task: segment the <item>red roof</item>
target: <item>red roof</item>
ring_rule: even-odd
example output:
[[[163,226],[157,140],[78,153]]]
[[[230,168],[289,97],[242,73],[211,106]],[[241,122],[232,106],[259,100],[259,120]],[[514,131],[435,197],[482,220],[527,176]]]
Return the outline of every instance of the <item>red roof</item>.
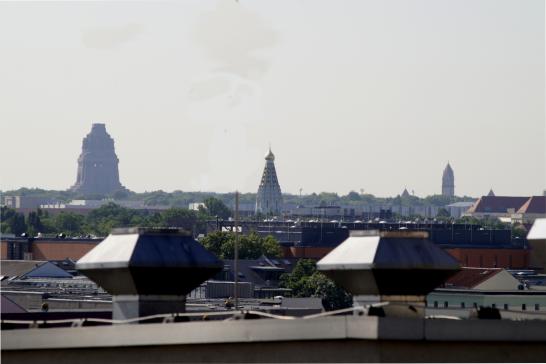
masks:
[[[483,196],[467,211],[470,213],[506,213],[508,209],[514,209],[515,212],[524,204],[529,200],[529,197],[496,196]]]
[[[451,277],[443,284],[443,288],[461,288],[470,289],[475,287],[481,283],[492,277],[498,273],[503,270],[500,268],[475,268],[463,267],[460,271]]]
[[[532,196],[523,204],[517,212],[520,213],[525,213],[530,214],[528,213],[541,214],[546,214],[546,196]]]

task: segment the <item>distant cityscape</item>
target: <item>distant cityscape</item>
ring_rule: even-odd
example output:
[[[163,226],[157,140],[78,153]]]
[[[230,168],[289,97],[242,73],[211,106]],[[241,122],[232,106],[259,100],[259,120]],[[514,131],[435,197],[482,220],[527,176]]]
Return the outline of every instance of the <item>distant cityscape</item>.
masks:
[[[243,216],[293,217],[310,220],[323,219],[353,221],[365,221],[387,217],[433,219],[439,216],[457,218],[465,216],[501,218],[503,222],[530,223],[545,213],[546,196],[496,196],[491,188],[488,194],[479,198],[455,196],[455,174],[450,162],[446,165],[441,178],[441,195],[419,198],[404,188],[400,195],[392,198],[377,198],[372,195],[354,192],[344,196],[328,193],[305,195],[283,195],[275,166],[275,156],[270,148],[265,158],[265,165],[256,194],[242,194],[238,212]],[[105,124],[95,123],[82,143],[82,151],[78,159],[76,183],[65,192],[22,189],[13,193],[9,192],[2,195],[2,205],[25,212],[40,208],[56,213],[60,211],[86,212],[112,202],[129,209],[162,210],[172,207],[181,207],[198,210],[207,196],[213,195],[221,199],[232,211],[235,207],[233,194],[163,192],[136,194],[125,188],[120,181],[118,166],[119,160],[115,152],[114,140],[107,132]]]
[[[14,363],[445,363],[546,362],[546,214],[544,1],[437,1],[433,0],[291,1],[214,0],[210,1],[144,1],[0,2],[2,169],[0,197],[0,363]]]
[[[441,176],[441,194],[420,199],[405,188],[394,198],[381,198],[353,191],[344,196],[328,193],[305,195],[283,194],[275,165],[275,153],[269,148],[256,194],[242,194],[237,213],[240,219],[235,221],[235,194],[176,191],[170,194],[160,191],[136,194],[121,184],[113,138],[107,133],[105,124],[93,124],[90,133],[84,138],[78,162],[76,183],[65,191],[22,189],[2,195],[2,231],[0,238],[2,289],[2,330],[21,331],[27,321],[63,319],[61,326],[73,325],[82,318],[106,324],[173,315],[208,320],[207,315],[214,315],[215,320],[232,320],[233,308],[259,316],[306,320],[338,309],[351,313],[378,304],[381,309],[366,309],[366,316],[373,316],[420,320],[427,317],[447,317],[451,320],[470,320],[475,316],[505,318],[509,320],[544,320],[546,309],[546,278],[540,245],[527,238],[535,222],[546,221],[546,196],[496,196],[493,190],[480,198],[456,197],[454,169],[448,161]],[[362,248],[376,249],[374,265],[387,267],[378,269],[356,262]],[[233,249],[236,240],[240,246],[236,256]],[[60,341],[56,339],[47,345],[57,346]]]

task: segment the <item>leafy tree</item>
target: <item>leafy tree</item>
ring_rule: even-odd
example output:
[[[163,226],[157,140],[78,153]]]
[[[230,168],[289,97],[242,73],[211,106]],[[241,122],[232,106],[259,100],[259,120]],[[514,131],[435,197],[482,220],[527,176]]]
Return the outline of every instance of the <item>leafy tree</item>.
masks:
[[[344,290],[339,287],[330,279],[323,274],[317,271],[312,274],[306,281],[305,286],[305,291],[310,292],[310,296],[317,297],[321,297],[323,300],[323,305],[327,311],[351,307],[352,305],[352,296],[350,295]]]
[[[6,207],[2,207],[0,216],[1,224],[1,229],[2,233],[11,233],[17,235],[27,232],[27,226],[24,214],[18,213],[13,209]]]
[[[197,214],[193,211],[187,209],[179,208],[171,208],[166,210],[161,213],[162,220],[162,224],[167,227],[179,227],[189,229],[193,229],[196,224],[198,219]]]
[[[40,218],[39,211],[33,211],[31,212],[30,212],[27,219],[28,223],[28,227],[31,235],[33,235],[39,232],[44,232],[44,227],[42,223]]]
[[[282,251],[276,239],[271,236],[262,237],[254,232],[247,235],[239,235],[238,250],[240,259],[256,259],[263,255],[270,257],[281,257]],[[231,232],[213,232],[206,235],[201,241],[204,247],[222,259],[234,259],[235,234]]]
[[[70,235],[83,233],[84,227],[84,216],[82,215],[69,212],[62,212],[55,217],[55,227],[58,232],[63,232]]]
[[[346,198],[351,201],[361,201],[362,197],[361,199],[361,195],[354,191],[351,191],[347,194]]]
[[[287,274],[283,274],[280,278],[282,287],[292,289],[292,294],[296,297],[307,297],[311,296],[311,292],[307,290],[310,288],[306,285],[308,279],[312,274],[316,272],[316,265],[314,261],[310,259],[300,259],[295,266],[291,273]]]
[[[24,214],[20,213],[15,213],[11,219],[10,229],[12,233],[16,234],[14,235],[19,235],[27,231],[28,228],[26,223]]]
[[[528,232],[524,226],[517,224],[519,225],[515,225],[512,229],[512,237],[515,238],[526,238]]]
[[[345,291],[324,275],[316,270],[316,265],[314,261],[309,259],[303,259],[298,261],[292,272],[281,276],[281,286],[292,290],[293,297],[320,297],[326,310],[333,310],[350,307],[352,304],[352,297]]]
[[[210,216],[218,216],[219,218],[226,219],[231,216],[231,211],[221,200],[214,197],[210,197],[206,199],[205,198],[204,203],[207,211]]]
[[[124,200],[128,198],[130,194],[129,191],[128,191],[124,189],[121,189],[113,193],[112,197],[117,200]]]
[[[219,231],[215,231],[208,234],[199,241],[205,248],[219,257],[222,258],[222,247],[227,244],[229,240],[233,238],[231,233]]]

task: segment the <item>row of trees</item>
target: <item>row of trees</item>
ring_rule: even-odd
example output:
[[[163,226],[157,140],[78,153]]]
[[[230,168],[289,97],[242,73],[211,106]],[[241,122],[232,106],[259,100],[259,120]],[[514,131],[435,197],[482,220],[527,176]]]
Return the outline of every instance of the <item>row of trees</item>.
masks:
[[[86,215],[69,212],[61,212],[54,215],[40,209],[29,213],[26,217],[12,209],[5,207],[1,208],[1,232],[19,235],[25,232],[34,237],[37,233],[47,234],[58,234],[62,233],[73,236],[91,235],[100,236],[106,236],[113,228],[120,227],[146,226],[153,227],[180,227],[191,229],[196,232],[203,232],[205,228],[205,222],[217,216],[224,218],[229,217],[229,209],[219,200],[212,197],[205,200],[205,206],[197,211],[190,210],[183,208],[171,208],[160,212],[156,211],[128,209],[112,203],[107,204],[91,211]]]
[[[238,255],[240,259],[256,259],[263,255],[273,258],[282,257],[282,251],[278,242],[274,237],[270,236],[263,237],[252,231],[250,234],[238,235]],[[231,232],[225,232],[217,231],[208,234],[200,241],[206,249],[212,252],[221,259],[234,259],[234,249],[236,238],[235,234]]]
[[[56,201],[62,201],[66,202],[73,199],[96,199],[113,198],[117,200],[136,201],[143,201],[146,206],[165,206],[186,208],[189,203],[203,201],[210,196],[228,206],[233,206],[235,197],[233,193],[190,192],[178,190],[171,192],[157,191],[138,193],[127,190],[120,190],[111,195],[83,195],[76,192],[21,188],[17,190],[7,191],[3,195],[15,195],[47,198]],[[313,193],[306,195],[283,194],[284,202],[294,204],[301,204],[306,206],[335,205],[371,205],[422,206],[429,205],[442,207],[454,202],[465,201],[470,201],[474,199],[468,196],[460,197],[450,197],[439,195],[433,195],[422,198],[413,195],[405,196],[398,195],[393,197],[383,198],[361,192],[351,191],[345,195],[329,192]],[[244,193],[239,195],[241,203],[254,203],[256,199],[256,193]]]

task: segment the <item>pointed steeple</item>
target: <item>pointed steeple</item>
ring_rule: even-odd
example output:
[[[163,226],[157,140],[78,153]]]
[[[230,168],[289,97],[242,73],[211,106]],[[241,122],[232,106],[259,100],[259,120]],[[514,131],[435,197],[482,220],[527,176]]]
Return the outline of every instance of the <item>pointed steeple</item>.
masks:
[[[409,197],[410,195],[408,191],[407,192],[407,188],[406,187],[401,195],[401,197]]]
[[[256,201],[256,213],[275,214],[280,214],[282,207],[282,195],[279,183],[278,182],[276,171],[274,163],[275,157],[269,146],[269,150],[265,158],[266,162],[258,190]]]
[[[455,195],[454,190],[455,185],[454,182],[454,173],[449,161],[448,162],[443,172],[442,179],[442,195],[452,197]]]
[[[491,197],[495,196],[495,194],[492,189],[493,188],[491,188],[487,196],[491,196]]]
[[[274,161],[275,157],[271,150],[271,145],[269,145],[269,151],[265,158],[267,160],[269,160]]]

